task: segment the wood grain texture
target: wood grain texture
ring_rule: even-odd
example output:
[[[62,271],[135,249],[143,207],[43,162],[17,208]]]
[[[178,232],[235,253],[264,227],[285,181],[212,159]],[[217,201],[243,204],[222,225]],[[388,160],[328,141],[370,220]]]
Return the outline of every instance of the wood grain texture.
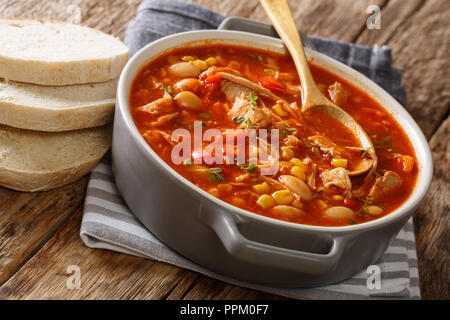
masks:
[[[85,247],[79,238],[82,200],[87,181],[86,177],[79,182],[47,193],[29,194],[0,189],[0,285],[0,299],[32,298],[39,299],[230,299],[278,299],[279,297],[227,284],[193,272],[162,263],[102,250],[93,250]],[[435,170],[435,177],[427,198],[415,215],[415,223],[422,294],[424,298],[450,298],[449,285],[449,235],[448,214],[449,192],[449,119],[439,126],[448,114],[449,102],[449,82],[444,72],[449,69],[447,54],[450,38],[448,32],[449,0],[359,0],[291,0],[290,4],[298,27],[304,32],[343,41],[354,41],[365,44],[386,44],[392,46],[395,64],[405,69],[404,85],[408,93],[408,108],[431,140]],[[93,27],[121,38],[129,21],[133,18],[140,0],[54,0],[50,1],[28,0],[0,0],[0,15],[63,20]],[[236,15],[269,22],[257,0],[188,0],[227,15]],[[365,25],[368,15],[365,10],[370,3],[382,7],[382,31],[366,29]],[[71,265],[79,265],[81,273],[81,290],[70,290],[65,286],[69,275],[66,268]]]
[[[49,1],[29,0],[2,0],[0,3],[0,17],[11,17],[34,18],[57,20],[80,24],[98,29],[106,33],[122,38],[129,22],[135,15],[140,0],[53,0]]]
[[[61,225],[83,202],[85,189],[88,181],[87,176],[80,180],[71,184],[56,190],[36,193],[27,193],[14,191],[0,187],[0,284],[7,280],[31,254],[40,248],[48,239]]]
[[[357,43],[373,45],[387,45],[393,48],[394,65],[404,68],[403,85],[407,93],[407,109],[413,116],[420,126],[427,138],[431,137],[450,110],[450,82],[447,74],[450,69],[450,60],[448,56],[450,49],[450,28],[448,19],[450,15],[450,1],[440,0],[414,0],[410,1],[396,0],[391,0],[381,12],[381,30],[365,30],[358,39]]]
[[[266,299],[271,296],[263,293],[224,284],[218,281],[204,277],[199,277],[197,273],[166,264],[105,250],[96,250],[88,248],[80,241],[79,230],[83,211],[79,209],[70,219],[23,267],[0,288],[0,299],[160,299],[203,298],[198,294],[204,289],[205,298],[219,297],[255,299],[254,298]],[[80,271],[81,289],[69,289],[66,283],[72,274],[67,272],[69,266],[77,266]],[[187,290],[195,284],[196,288],[190,296],[185,296]],[[220,288],[227,288],[217,297],[217,291]],[[205,280],[197,282],[197,278]]]
[[[393,48],[394,65],[404,68],[403,85],[407,93],[407,109],[418,123],[427,138],[431,137],[430,144],[433,154],[434,173],[432,186],[425,200],[414,215],[415,229],[422,297],[425,299],[450,297],[450,277],[449,246],[450,236],[449,205],[450,201],[449,170],[450,151],[448,143],[450,139],[448,114],[450,107],[450,82],[446,73],[450,68],[450,60],[447,55],[450,50],[450,28],[448,20],[450,13],[450,2],[441,0],[413,0],[409,1],[391,0],[383,9],[381,15],[381,30],[365,30],[358,39],[357,43],[372,45],[387,45]]]
[[[449,299],[450,285],[450,171],[450,116],[444,122],[430,140],[430,145],[433,154],[434,178],[428,194],[426,198],[414,215],[417,253],[419,258],[418,260],[419,274],[422,297],[425,299]]]
[[[298,28],[302,31],[309,34],[344,41],[353,41],[365,26],[368,15],[365,11],[369,5],[377,5],[382,7],[388,0],[360,0],[356,1],[352,0],[316,0],[288,0],[295,21]],[[226,15],[233,15],[245,17],[268,23],[270,22],[263,8],[259,5],[258,0],[248,0],[244,1],[230,0],[187,0],[193,2]]]

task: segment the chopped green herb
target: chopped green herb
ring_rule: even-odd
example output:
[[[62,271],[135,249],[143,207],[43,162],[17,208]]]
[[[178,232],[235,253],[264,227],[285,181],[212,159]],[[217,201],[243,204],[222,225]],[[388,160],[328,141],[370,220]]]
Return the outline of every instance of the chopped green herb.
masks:
[[[392,138],[391,136],[386,136],[386,137],[379,139],[375,142],[375,147],[378,148],[379,148],[385,145],[390,144],[391,144]]]
[[[200,113],[199,116],[203,118],[211,118],[211,115],[208,113]]]
[[[193,166],[193,164],[191,160],[192,159],[186,159],[183,163],[184,165],[189,167],[192,166]]]
[[[356,224],[356,221],[352,219],[350,219],[349,222],[351,224]]]
[[[317,147],[313,147],[312,150],[313,153],[317,155],[319,154],[319,149]]]
[[[254,95],[253,94],[251,91],[247,97],[250,101],[250,102],[253,106],[257,106],[257,102],[256,101],[258,98],[258,96]]]
[[[249,166],[242,168],[248,171],[249,173],[253,173],[258,167],[259,166],[252,164],[254,165],[249,165]]]
[[[251,124],[251,120],[252,119],[248,118],[245,120],[245,124],[246,122],[249,126]]]
[[[177,126],[186,126],[186,124],[182,122],[174,122],[174,124],[172,125]]]
[[[234,123],[238,124],[242,122],[245,120],[244,117],[240,116],[238,117],[234,117],[232,118],[233,122],[236,122]]]
[[[257,57],[260,62],[262,62],[263,59],[261,55],[258,55]]]
[[[214,168],[210,168],[209,171],[212,174],[209,174],[208,178],[210,181],[215,183],[219,182],[223,182],[225,178],[224,177],[222,173],[221,175],[222,169],[220,168],[216,167]]]
[[[165,90],[166,92],[170,93],[172,92],[172,88],[169,84],[169,86],[166,86],[162,84],[161,85],[161,89]]]
[[[208,126],[208,124],[206,122],[202,121],[202,126]]]

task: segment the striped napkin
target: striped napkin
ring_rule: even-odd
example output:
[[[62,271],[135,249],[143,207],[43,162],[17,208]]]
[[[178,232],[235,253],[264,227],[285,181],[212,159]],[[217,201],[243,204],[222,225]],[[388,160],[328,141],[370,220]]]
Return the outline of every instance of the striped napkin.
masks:
[[[408,221],[377,264],[349,279],[337,284],[321,287],[304,289],[276,288],[242,282],[215,273],[196,264],[173,251],[160,241],[140,223],[127,206],[117,190],[111,168],[111,160],[108,154],[92,172],[88,187],[80,233],[82,241],[89,247],[115,251],[156,260],[192,270],[229,283],[287,297],[301,299],[366,299],[373,298],[420,299],[420,294],[415,243],[412,220]],[[171,0],[144,0],[139,7],[136,18],[128,25],[125,40],[132,54],[148,43],[165,35],[188,30],[217,28],[225,17],[195,5]],[[404,92],[400,85],[402,71],[391,66],[391,50],[387,47],[370,47],[344,43],[325,39],[309,37],[317,50],[343,62],[365,74],[381,85],[403,104],[405,100]],[[373,274],[379,270],[379,283]]]

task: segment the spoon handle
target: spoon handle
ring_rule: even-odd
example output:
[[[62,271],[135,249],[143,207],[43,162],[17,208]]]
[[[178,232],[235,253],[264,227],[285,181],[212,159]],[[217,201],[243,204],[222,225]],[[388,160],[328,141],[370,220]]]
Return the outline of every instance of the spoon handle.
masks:
[[[321,97],[322,95],[315,82],[310,70],[304,51],[300,36],[293,19],[290,9],[286,0],[259,0],[271,20],[274,27],[286,46],[291,55],[299,74],[303,92],[303,108],[323,103],[314,97]]]

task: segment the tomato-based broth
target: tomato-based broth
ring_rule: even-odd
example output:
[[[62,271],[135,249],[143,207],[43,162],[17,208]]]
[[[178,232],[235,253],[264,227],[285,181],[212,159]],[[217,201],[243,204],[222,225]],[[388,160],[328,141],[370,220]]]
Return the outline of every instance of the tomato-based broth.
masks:
[[[136,126],[151,148],[171,167],[188,180],[217,198],[238,207],[264,216],[296,223],[323,226],[342,226],[361,223],[382,217],[399,207],[411,194],[415,186],[418,173],[417,160],[411,143],[398,123],[372,97],[338,76],[313,64],[310,65],[316,83],[328,98],[351,115],[367,133],[374,145],[378,161],[375,173],[370,175],[369,170],[359,175],[351,174],[360,165],[372,160],[370,153],[362,147],[352,132],[339,122],[320,111],[301,112],[301,89],[295,66],[289,56],[261,50],[236,46],[213,45],[177,49],[163,55],[144,66],[133,81],[130,94],[130,108]],[[251,149],[259,155],[262,150],[268,156],[250,159]],[[249,132],[255,132],[257,145],[250,144]],[[237,146],[241,137],[247,143],[243,149]],[[193,143],[200,129],[200,144]],[[217,129],[209,137],[205,137],[208,129]],[[179,153],[181,143],[190,147]],[[174,147],[180,156],[174,161]],[[212,141],[217,143],[220,148],[211,148]],[[184,136],[174,135],[182,131]],[[261,134],[267,131],[267,138]]]

